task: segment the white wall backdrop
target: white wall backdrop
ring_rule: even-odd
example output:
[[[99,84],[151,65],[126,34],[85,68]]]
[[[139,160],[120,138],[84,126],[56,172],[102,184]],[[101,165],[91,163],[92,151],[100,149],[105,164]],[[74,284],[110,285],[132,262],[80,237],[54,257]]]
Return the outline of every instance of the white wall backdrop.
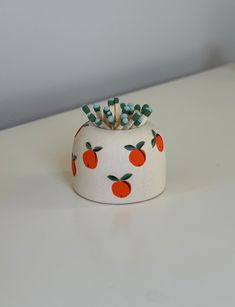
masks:
[[[102,0],[98,1],[64,0],[0,0],[0,129],[65,110],[73,108],[83,103],[92,102],[115,94],[119,94],[153,84],[202,70],[235,60],[235,0]]]

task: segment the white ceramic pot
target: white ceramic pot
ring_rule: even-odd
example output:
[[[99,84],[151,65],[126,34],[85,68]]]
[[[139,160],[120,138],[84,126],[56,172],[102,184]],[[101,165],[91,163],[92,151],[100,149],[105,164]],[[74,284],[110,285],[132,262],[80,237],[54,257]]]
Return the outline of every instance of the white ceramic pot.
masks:
[[[73,188],[79,195],[90,200],[103,203],[116,204],[124,204],[138,202],[153,198],[158,195],[164,190],[166,182],[166,163],[164,145],[163,140],[158,131],[149,121],[146,124],[138,128],[127,130],[113,130],[98,128],[89,123],[84,124],[75,135],[74,140],[72,155]]]

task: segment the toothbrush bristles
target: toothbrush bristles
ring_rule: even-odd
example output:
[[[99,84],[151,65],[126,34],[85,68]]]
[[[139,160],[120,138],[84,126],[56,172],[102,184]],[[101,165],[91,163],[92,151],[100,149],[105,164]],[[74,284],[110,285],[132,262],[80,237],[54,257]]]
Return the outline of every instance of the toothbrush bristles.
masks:
[[[144,125],[152,113],[152,109],[148,104],[144,104],[142,107],[138,104],[134,104],[130,102],[126,103],[120,103],[118,96],[108,99],[107,105],[102,108],[98,102],[93,104],[94,115],[91,111],[88,105],[83,105],[82,109],[88,118],[88,119],[94,126],[103,128],[108,129],[116,130],[125,129],[125,130],[130,129]]]

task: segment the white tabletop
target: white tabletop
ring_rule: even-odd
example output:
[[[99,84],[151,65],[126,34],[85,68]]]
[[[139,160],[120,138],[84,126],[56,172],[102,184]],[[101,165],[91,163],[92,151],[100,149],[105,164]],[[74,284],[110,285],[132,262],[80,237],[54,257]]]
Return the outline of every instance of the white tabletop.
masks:
[[[168,164],[168,182],[166,192],[150,201],[132,205],[104,205],[90,202],[77,196],[71,188],[70,159],[74,132],[84,120],[84,116],[79,109],[37,121],[0,132],[0,307],[47,307],[152,306],[181,307],[235,306],[235,138],[235,66],[231,65],[122,96],[125,100],[137,103],[150,103],[154,108],[153,118],[165,138]]]

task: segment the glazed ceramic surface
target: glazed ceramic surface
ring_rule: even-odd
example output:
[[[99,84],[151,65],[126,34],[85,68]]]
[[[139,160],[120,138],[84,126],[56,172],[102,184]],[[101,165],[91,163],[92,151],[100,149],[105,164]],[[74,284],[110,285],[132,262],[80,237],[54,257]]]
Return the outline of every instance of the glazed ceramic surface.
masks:
[[[84,124],[77,132],[74,138],[72,154],[72,163],[73,185],[74,190],[80,195],[85,198],[98,202],[114,204],[121,204],[138,202],[153,198],[158,195],[164,190],[166,182],[166,163],[164,143],[162,138],[157,129],[149,121],[143,126],[138,128],[127,130],[111,130],[98,128],[89,123]]]

